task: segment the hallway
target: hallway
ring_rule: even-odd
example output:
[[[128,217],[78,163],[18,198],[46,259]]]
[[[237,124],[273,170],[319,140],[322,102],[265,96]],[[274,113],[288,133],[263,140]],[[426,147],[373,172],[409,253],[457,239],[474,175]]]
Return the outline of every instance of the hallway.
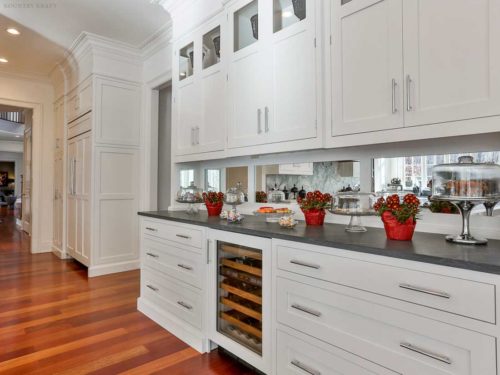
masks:
[[[134,271],[87,279],[85,268],[73,261],[61,261],[51,253],[31,255],[29,249],[29,237],[16,228],[13,212],[1,207],[0,212],[0,343],[0,374],[140,374],[187,374],[191,375],[218,374],[254,374],[217,350],[208,355],[201,355],[150,320],[136,310],[136,300],[139,294],[139,271]]]

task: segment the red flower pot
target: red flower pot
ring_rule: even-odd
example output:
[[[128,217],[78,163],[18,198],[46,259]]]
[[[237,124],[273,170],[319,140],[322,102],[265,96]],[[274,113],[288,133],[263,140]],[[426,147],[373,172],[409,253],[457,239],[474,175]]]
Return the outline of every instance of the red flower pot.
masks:
[[[401,223],[396,220],[393,216],[390,217],[386,216],[382,218],[387,238],[391,240],[407,241],[411,241],[416,227],[416,222],[412,218],[408,219],[405,223]]]
[[[304,214],[306,223],[308,225],[316,225],[316,226],[324,224],[324,220],[326,213],[324,209],[310,209],[308,210],[302,210]]]
[[[221,213],[223,206],[223,202],[213,203],[206,201],[205,204],[207,209],[208,215],[209,216],[219,216]]]

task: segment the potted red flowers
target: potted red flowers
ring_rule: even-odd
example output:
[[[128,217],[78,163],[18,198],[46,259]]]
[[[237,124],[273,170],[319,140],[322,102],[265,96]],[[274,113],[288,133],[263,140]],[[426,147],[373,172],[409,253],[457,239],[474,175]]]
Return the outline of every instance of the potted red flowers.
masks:
[[[221,213],[223,207],[224,193],[220,192],[204,192],[203,197],[205,204],[207,208],[208,216],[219,216]]]
[[[405,195],[402,203],[397,193],[386,198],[379,198],[374,206],[374,208],[380,215],[382,219],[386,233],[388,239],[394,240],[409,241],[412,239],[416,224],[417,216],[420,210],[419,208],[420,202],[418,198],[413,194],[409,194]]]
[[[308,225],[323,225],[325,216],[326,214],[325,210],[331,206],[332,196],[327,193],[324,194],[317,190],[316,191],[307,193],[305,198],[297,197],[297,201],[301,209],[304,214],[306,223]]]

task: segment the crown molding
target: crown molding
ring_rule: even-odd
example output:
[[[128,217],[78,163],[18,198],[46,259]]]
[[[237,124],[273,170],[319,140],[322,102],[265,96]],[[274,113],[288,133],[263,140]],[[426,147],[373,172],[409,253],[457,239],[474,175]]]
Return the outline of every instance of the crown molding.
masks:
[[[47,84],[51,85],[51,80],[49,76],[34,72],[17,69],[10,68],[7,70],[0,68],[0,77],[10,79],[20,79],[28,81],[34,81],[40,83]]]
[[[143,60],[147,59],[153,55],[161,49],[167,46],[172,43],[172,38],[173,24],[171,20],[159,29],[142,43],[140,47],[141,52]]]

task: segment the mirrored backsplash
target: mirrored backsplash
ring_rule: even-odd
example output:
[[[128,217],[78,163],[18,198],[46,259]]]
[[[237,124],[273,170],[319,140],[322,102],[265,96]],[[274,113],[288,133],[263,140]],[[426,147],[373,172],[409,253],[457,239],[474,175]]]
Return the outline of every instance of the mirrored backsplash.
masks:
[[[291,192],[294,187],[299,190],[310,191],[319,190],[323,192],[334,193],[347,189],[360,189],[360,169],[359,162],[355,161],[341,161],[331,162],[302,163],[273,165],[257,166],[255,179],[256,181],[256,191],[262,191],[268,193],[276,189],[286,192]],[[291,200],[296,199],[294,195],[290,193],[289,198]]]

